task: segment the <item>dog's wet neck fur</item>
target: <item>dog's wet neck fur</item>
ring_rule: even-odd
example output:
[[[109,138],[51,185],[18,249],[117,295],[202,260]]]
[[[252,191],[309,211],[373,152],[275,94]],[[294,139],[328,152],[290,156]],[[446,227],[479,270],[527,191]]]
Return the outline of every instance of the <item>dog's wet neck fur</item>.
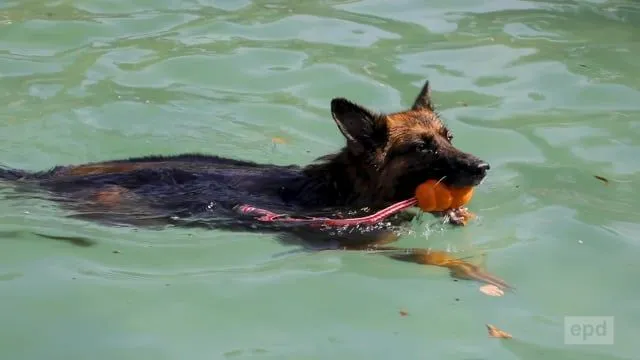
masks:
[[[302,170],[302,177],[295,180],[291,186],[287,186],[283,194],[284,201],[292,201],[306,205],[314,205],[320,207],[345,207],[356,208],[369,207],[373,208],[382,207],[390,202],[380,201],[379,197],[381,189],[377,189],[378,185],[378,174],[366,155],[357,155],[345,148],[338,152],[321,157],[316,162],[306,166]]]

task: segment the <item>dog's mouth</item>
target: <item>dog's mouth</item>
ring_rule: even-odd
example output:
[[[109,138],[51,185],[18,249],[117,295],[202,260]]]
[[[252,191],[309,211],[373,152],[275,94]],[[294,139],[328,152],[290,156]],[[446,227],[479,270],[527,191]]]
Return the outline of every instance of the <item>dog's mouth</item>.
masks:
[[[417,186],[426,181],[430,180],[434,180],[445,185],[449,187],[455,188],[468,187],[473,187],[478,186],[482,184],[486,178],[486,172],[481,173],[483,174],[469,176],[466,174],[449,175],[445,175],[440,177],[420,177],[425,180],[416,183],[414,187],[410,189],[407,189],[407,191],[413,192]]]
[[[487,176],[475,176],[471,177],[463,177],[451,178],[450,181],[448,177],[444,177],[442,181],[445,184],[451,187],[474,187],[479,185],[483,183],[486,177]]]
[[[423,183],[430,180],[435,181],[450,188],[462,188],[475,187],[483,183],[487,176],[487,172],[490,168],[489,165],[483,162],[479,162],[470,166],[468,165],[463,168],[458,167],[457,171],[447,173],[447,175],[433,176],[441,171],[432,168],[428,171],[420,171],[407,173],[403,178],[399,179],[395,188],[396,191],[392,197],[387,199],[384,203],[385,206],[404,201],[408,199],[414,198],[418,187]]]
[[[482,162],[468,167],[463,170],[459,171],[452,175],[442,177],[442,182],[447,185],[453,187],[472,187],[480,185],[483,182],[487,175],[487,173],[490,168],[489,164]]]

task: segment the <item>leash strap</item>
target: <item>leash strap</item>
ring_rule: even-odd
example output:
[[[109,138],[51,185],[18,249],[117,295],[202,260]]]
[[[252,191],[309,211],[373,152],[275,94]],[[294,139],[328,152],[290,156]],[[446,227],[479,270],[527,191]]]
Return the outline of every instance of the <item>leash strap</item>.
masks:
[[[253,215],[257,216],[256,220],[263,222],[274,222],[297,223],[308,224],[322,226],[333,226],[337,227],[353,225],[373,225],[391,216],[417,204],[417,200],[413,198],[396,203],[373,214],[368,216],[353,218],[335,219],[324,217],[293,217],[286,214],[280,214],[276,213],[249,205],[241,205],[236,207],[237,212],[247,215]]]

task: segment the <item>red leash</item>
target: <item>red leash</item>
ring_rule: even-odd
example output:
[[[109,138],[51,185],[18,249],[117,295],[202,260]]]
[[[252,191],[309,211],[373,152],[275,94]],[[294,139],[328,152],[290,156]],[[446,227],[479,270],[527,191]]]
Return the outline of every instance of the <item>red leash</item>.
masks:
[[[286,214],[278,214],[264,209],[258,208],[248,205],[237,206],[237,210],[243,214],[261,216],[256,219],[263,222],[294,222],[306,224],[330,226],[367,225],[373,225],[383,220],[388,217],[413,206],[417,205],[417,200],[413,198],[396,203],[373,214],[368,216],[355,218],[335,219],[323,217],[311,217],[303,218],[291,217]]]

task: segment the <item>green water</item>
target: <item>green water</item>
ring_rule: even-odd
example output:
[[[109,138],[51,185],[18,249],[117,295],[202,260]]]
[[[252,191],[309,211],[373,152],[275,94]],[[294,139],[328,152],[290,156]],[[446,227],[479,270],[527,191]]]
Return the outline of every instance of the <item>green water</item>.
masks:
[[[627,0],[555,1],[401,1],[98,0],[4,0],[0,6],[0,164],[34,170],[53,166],[157,153],[166,154],[197,151],[282,164],[304,164],[341,146],[344,141],[330,119],[329,100],[341,95],[375,109],[393,112],[409,105],[425,78],[430,80],[441,115],[454,132],[456,144],[492,163],[491,175],[477,191],[470,208],[480,216],[466,228],[450,229],[425,216],[398,245],[446,249],[485,263],[488,269],[514,285],[518,292],[497,298],[483,295],[474,282],[454,282],[443,269],[422,267],[368,254],[334,252],[299,254],[267,235],[169,229],[163,231],[108,227],[68,218],[55,204],[39,199],[16,199],[10,187],[0,187],[0,360],[47,359],[558,359],[639,359],[640,298],[640,207],[635,189],[640,179],[640,2]],[[565,316],[613,316],[613,345],[565,345]],[[513,334],[511,341],[488,338],[487,322]],[[97,243],[85,248],[44,237],[79,237]],[[607,177],[607,185],[593,176]]]

